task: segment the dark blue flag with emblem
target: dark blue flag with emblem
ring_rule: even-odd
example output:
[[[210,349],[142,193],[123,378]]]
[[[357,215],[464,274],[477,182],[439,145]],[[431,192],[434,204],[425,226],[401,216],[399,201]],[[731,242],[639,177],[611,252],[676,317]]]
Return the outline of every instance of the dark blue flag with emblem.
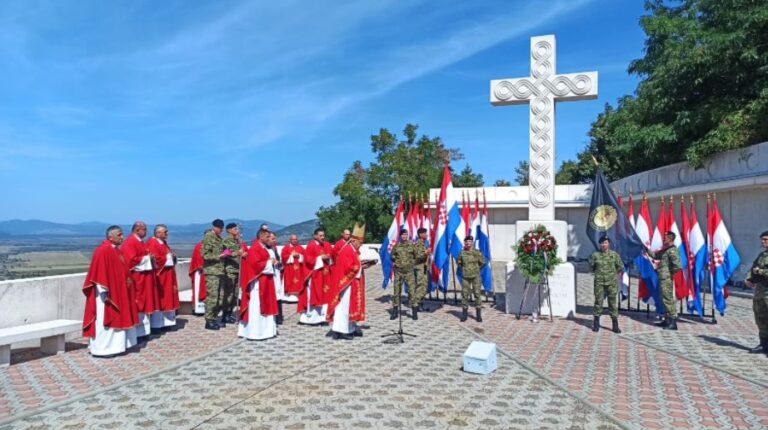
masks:
[[[608,237],[611,242],[611,248],[618,253],[626,265],[630,263],[644,251],[644,245],[631,225],[623,209],[619,205],[616,198],[610,188],[607,180],[602,170],[598,169],[594,182],[586,232],[596,249],[599,249],[599,242],[602,237]]]

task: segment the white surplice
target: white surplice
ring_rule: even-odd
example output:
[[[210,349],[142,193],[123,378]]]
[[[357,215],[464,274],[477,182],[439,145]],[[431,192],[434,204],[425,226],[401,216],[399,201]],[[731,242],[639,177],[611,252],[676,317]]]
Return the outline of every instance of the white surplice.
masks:
[[[351,334],[357,330],[357,323],[354,321],[350,321],[349,314],[352,282],[344,290],[339,303],[334,310],[334,315],[331,329],[332,331],[344,334]],[[356,275],[356,279],[360,279],[362,271],[362,266]]]
[[[307,281],[307,286],[304,293],[307,295],[307,310],[300,315],[300,323],[310,325],[316,325],[324,323],[327,309],[327,305],[319,306],[311,306],[311,289],[313,288],[311,276]],[[322,269],[323,265],[322,259],[318,257],[315,265],[314,270]],[[320,285],[318,288],[322,288]]]
[[[282,272],[278,270],[274,270],[274,276],[273,276],[275,287],[276,293],[276,297],[278,301],[283,301],[285,297],[284,286],[282,276]],[[267,250],[273,259],[278,260],[279,255],[277,251],[277,247],[276,246]]]
[[[203,274],[202,275],[202,270],[196,270],[194,273],[193,285],[194,291],[194,295],[193,310],[194,314],[201,315],[205,313],[205,302],[199,300],[201,289],[201,282]]]
[[[266,316],[260,314],[259,285],[258,278],[248,285],[250,296],[248,304],[248,323],[241,321],[238,324],[238,336],[251,340],[262,340],[271,338],[277,336],[277,327],[274,315]],[[271,259],[261,273],[274,275],[275,271]]]
[[[167,327],[171,327],[176,325],[176,310],[167,311],[157,310],[151,315],[150,320],[151,328],[156,329]],[[168,252],[166,256],[166,261],[163,267],[169,267],[173,268],[175,265],[172,252]],[[165,243],[163,240],[156,238],[154,239],[161,243]],[[157,288],[162,288],[159,284]]]
[[[108,292],[103,286],[97,284],[96,311],[95,332],[95,337],[90,339],[89,346],[90,354],[96,356],[105,356],[123,353],[129,346],[127,341],[128,335],[127,330],[113,329],[104,327],[104,318],[105,302]]]
[[[138,324],[135,326],[136,336],[139,337],[149,336],[152,327],[151,323],[151,315],[140,312],[138,314]],[[132,271],[145,273],[146,272],[152,273],[152,264],[150,255],[145,255],[138,264],[131,269]]]

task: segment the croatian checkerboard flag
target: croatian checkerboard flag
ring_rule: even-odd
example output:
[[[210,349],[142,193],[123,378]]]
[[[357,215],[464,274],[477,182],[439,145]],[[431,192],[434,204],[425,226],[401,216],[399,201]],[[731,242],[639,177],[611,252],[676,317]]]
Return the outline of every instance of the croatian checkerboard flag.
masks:
[[[688,304],[689,312],[694,310],[701,316],[703,316],[703,308],[701,299],[702,285],[707,273],[707,245],[699,223],[697,217],[693,201],[691,201],[690,208],[690,227],[688,235],[689,253],[689,272],[691,276],[689,282],[693,283],[693,300],[689,300]]]
[[[403,218],[403,203],[401,199],[396,210],[392,223],[382,243],[380,250],[380,257],[382,265],[383,275],[383,279],[382,288],[386,288],[392,277],[392,266],[391,251],[398,240],[400,230],[405,222]]]
[[[669,230],[669,225],[667,217],[667,213],[664,200],[662,198],[661,205],[659,215],[656,226],[653,231],[651,242],[650,249],[654,252],[661,250],[664,246],[663,241],[664,233]]]
[[[638,296],[645,302],[655,305],[656,310],[660,314],[664,313],[664,306],[660,299],[657,276],[653,267],[649,261],[641,255],[635,258],[635,264],[638,270],[640,277]],[[651,246],[651,227],[650,213],[647,204],[647,199],[644,197],[641,204],[640,212],[636,220],[636,233],[647,248]]]
[[[713,266],[713,275],[712,290],[713,302],[718,312],[723,316],[726,306],[725,288],[727,282],[738,267],[740,263],[740,257],[733,244],[729,233],[723,221],[718,208],[716,200],[714,200],[712,210],[708,222],[711,241],[711,263]]]
[[[483,255],[487,263],[481,270],[481,279],[484,290],[489,292],[492,291],[491,253],[490,248],[490,239],[488,222],[487,203],[485,196],[485,190],[483,190],[484,203],[483,204],[483,209],[480,215],[480,221],[478,229],[477,238],[478,248]]]
[[[673,275],[673,280],[675,296],[677,300],[683,300],[687,295],[686,275],[688,268],[688,261],[685,243],[682,238],[687,237],[687,231],[684,236],[680,231],[674,216],[674,204],[672,199],[670,199],[668,210],[668,215],[667,219],[669,230],[675,233],[675,237],[674,244],[678,251],[681,261],[681,269]]]
[[[418,227],[418,223],[416,211],[416,205],[413,200],[409,197],[409,208],[407,216],[407,227],[409,236],[409,240],[413,241],[416,237],[416,231]]]
[[[471,220],[470,225],[469,234],[473,236],[475,240],[474,244],[474,248],[479,249],[479,242],[478,242],[480,223],[480,214],[479,207],[478,196],[476,195],[474,210],[471,216]]]
[[[433,242],[432,227],[432,220],[431,205],[428,199],[427,205],[427,209],[423,212],[422,223],[422,227],[426,229],[427,236],[430,244]]]
[[[629,295],[629,287],[630,283],[628,262],[624,262],[623,269],[617,276],[617,283],[622,301],[628,299]],[[630,229],[634,230],[635,228],[633,210],[631,196],[630,194],[629,206],[627,213],[627,217]],[[617,198],[619,207],[624,208],[623,199],[621,195]]]
[[[448,163],[446,161],[441,188],[440,198],[437,205],[438,215],[436,230],[434,256],[433,260],[437,270],[436,275],[442,289],[446,292],[450,273],[450,256],[457,258],[463,246],[462,241],[466,228],[461,218],[458,202],[456,200]],[[461,240],[457,237],[461,235]]]

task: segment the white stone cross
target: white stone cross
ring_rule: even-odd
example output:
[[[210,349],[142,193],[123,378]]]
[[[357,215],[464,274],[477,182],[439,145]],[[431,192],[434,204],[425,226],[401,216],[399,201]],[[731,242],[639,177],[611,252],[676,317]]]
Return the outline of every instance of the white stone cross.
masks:
[[[515,105],[528,103],[530,107],[529,198],[529,220],[546,221],[555,220],[554,191],[554,157],[555,130],[554,113],[555,101],[589,100],[597,98],[598,80],[597,72],[556,75],[555,51],[556,47],[554,35],[531,37],[531,77],[524,78],[491,80],[490,102],[495,106]]]

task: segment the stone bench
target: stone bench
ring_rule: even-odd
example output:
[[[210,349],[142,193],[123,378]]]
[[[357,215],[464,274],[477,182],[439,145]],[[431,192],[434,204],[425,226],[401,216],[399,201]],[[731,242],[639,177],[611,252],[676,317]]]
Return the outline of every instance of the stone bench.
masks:
[[[192,301],[192,292],[191,288],[186,290],[182,290],[178,292],[179,296],[180,307],[178,311],[179,314],[188,315],[194,315],[194,307]]]
[[[41,352],[48,354],[57,354],[65,350],[65,334],[82,330],[82,321],[78,320],[67,320],[61,319],[1,329],[0,330],[0,367],[4,367],[10,365],[10,360],[11,344],[19,342],[41,339]]]

